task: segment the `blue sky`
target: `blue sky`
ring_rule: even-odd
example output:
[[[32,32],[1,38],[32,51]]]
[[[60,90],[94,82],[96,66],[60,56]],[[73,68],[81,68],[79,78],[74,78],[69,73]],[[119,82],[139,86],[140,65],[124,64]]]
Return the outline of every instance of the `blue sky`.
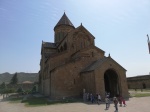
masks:
[[[145,75],[149,74],[150,70],[150,55],[148,51],[147,39],[146,35],[149,34],[150,36],[150,0],[86,0],[25,0],[0,0],[0,73],[8,72],[12,73],[19,72],[38,72],[40,68],[39,64],[41,56],[40,53],[42,39],[43,41],[54,42],[54,33],[53,29],[65,11],[66,14],[76,28],[82,23],[84,27],[92,33],[95,37],[95,45],[101,49],[105,51],[105,57],[110,53],[111,57],[124,67],[127,71],[127,77],[139,75]]]

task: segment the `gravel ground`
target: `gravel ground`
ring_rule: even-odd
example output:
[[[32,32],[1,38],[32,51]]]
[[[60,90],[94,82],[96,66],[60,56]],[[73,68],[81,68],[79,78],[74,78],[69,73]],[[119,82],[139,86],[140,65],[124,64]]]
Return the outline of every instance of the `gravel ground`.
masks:
[[[2,100],[2,96],[0,96],[0,112],[115,112],[114,104],[110,104],[110,108],[107,110],[105,110],[105,104],[100,104],[100,105],[88,103],[73,103],[63,104],[59,104],[44,106],[31,107],[27,107],[22,103],[9,103],[7,100],[5,101]],[[127,106],[125,107],[118,107],[119,111],[117,112],[150,112],[150,97],[142,97],[140,98],[131,98],[127,101],[126,102]]]

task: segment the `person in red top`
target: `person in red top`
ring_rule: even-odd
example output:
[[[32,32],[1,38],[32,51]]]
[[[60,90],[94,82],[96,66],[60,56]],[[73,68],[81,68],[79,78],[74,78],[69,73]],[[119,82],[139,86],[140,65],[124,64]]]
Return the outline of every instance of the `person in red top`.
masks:
[[[124,98],[122,98],[122,100],[124,107],[127,106]]]

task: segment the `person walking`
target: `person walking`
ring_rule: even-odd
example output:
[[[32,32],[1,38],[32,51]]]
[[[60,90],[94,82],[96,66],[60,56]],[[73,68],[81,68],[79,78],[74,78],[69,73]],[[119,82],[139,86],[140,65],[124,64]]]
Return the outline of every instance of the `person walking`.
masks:
[[[124,98],[122,98],[122,100],[124,107],[127,106]]]
[[[116,111],[115,109],[115,111],[118,112],[118,101],[116,97],[114,97],[114,103]]]
[[[92,95],[92,103],[94,103],[95,99],[94,95]]]
[[[92,103],[92,98],[93,96],[91,92],[90,96],[90,100]]]
[[[83,93],[83,100],[85,103],[86,99],[86,93]]]
[[[90,97],[89,99],[90,94],[88,92],[86,98],[87,101],[89,101]]]
[[[110,98],[110,92],[108,92],[107,95],[108,98]]]
[[[109,108],[109,98],[107,96],[105,99],[106,106],[106,110],[110,109]]]
[[[98,100],[97,103],[100,104],[101,98],[100,94],[98,94],[97,99]]]

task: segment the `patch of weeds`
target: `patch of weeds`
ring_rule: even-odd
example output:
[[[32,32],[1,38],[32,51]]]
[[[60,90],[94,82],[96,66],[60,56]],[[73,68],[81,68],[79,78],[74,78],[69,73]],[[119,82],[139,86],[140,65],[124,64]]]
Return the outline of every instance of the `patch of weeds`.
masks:
[[[25,101],[21,103],[25,103],[26,106],[43,106],[47,105],[47,100],[44,98],[30,98]]]
[[[150,89],[145,89],[145,92],[150,92]]]
[[[49,105],[56,104],[60,104],[69,103],[82,102],[82,99],[64,99],[66,100],[62,100],[52,101],[48,101],[47,104]]]
[[[69,103],[80,102],[83,100],[79,99],[69,99],[61,100],[57,100],[53,101],[55,100],[49,101],[48,99],[41,97],[43,98],[39,98],[33,97],[34,98],[29,98],[21,103],[25,103],[26,106],[44,106],[48,105],[61,104]]]
[[[136,93],[138,94],[134,94],[133,97],[145,97],[150,96],[150,93]]]
[[[19,97],[17,98],[10,98],[9,101],[11,103],[21,103],[22,99],[23,98]]]

